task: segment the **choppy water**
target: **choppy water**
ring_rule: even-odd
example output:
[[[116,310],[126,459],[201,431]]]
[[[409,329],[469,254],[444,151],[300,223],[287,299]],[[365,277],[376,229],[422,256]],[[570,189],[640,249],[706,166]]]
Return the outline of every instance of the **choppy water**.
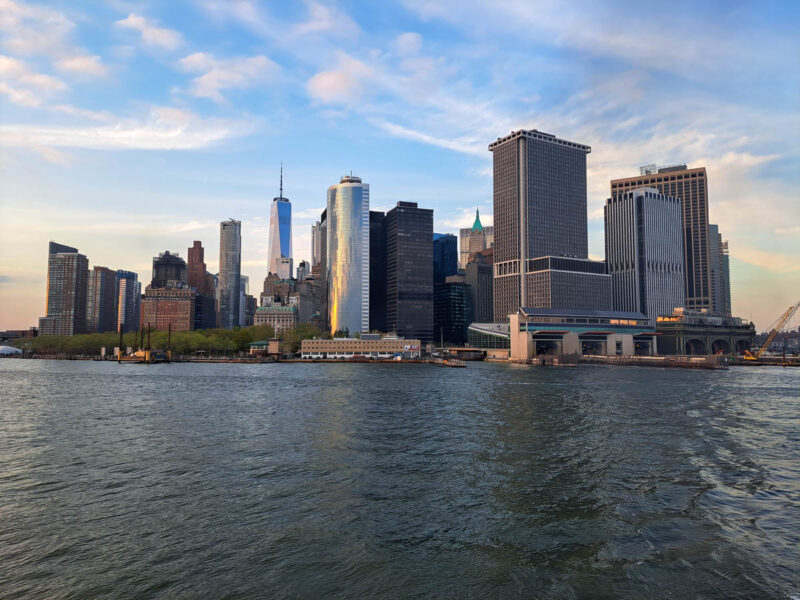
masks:
[[[800,370],[757,368],[716,372],[596,367],[549,369],[473,363],[465,370],[416,365],[117,365],[113,363],[0,360],[0,598],[661,598],[789,598],[800,593]]]

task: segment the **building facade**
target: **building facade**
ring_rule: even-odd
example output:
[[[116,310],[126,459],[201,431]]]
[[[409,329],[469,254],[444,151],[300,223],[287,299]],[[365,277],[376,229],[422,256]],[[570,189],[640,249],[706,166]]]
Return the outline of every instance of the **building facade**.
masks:
[[[654,188],[639,188],[622,192],[608,199],[604,208],[606,262],[611,280],[614,310],[642,313],[654,323],[657,316],[672,313],[674,308],[684,306],[685,299],[684,294],[682,205],[680,199],[664,195]]]
[[[108,268],[95,266],[89,273],[88,279],[87,302],[87,332],[112,332],[117,330],[117,275],[116,271]]]
[[[405,339],[394,337],[383,337],[373,334],[367,334],[359,338],[311,339],[301,340],[301,357],[308,359],[345,358],[363,357],[368,358],[391,358],[397,356],[409,358],[418,358],[421,354],[422,341],[415,339]]]
[[[731,317],[730,277],[729,268],[728,241],[723,239],[717,225],[709,224],[709,255],[712,290],[712,311],[715,315]]]
[[[154,288],[163,288],[170,284],[170,282],[178,282],[184,284],[188,284],[188,272],[186,262],[176,253],[172,253],[166,251],[153,258],[152,277],[150,286]]]
[[[434,283],[444,283],[447,277],[456,274],[458,269],[458,258],[457,239],[455,235],[451,234],[433,233],[433,277]]]
[[[117,317],[116,330],[122,329],[123,333],[139,330],[141,310],[141,284],[138,280],[138,274],[133,272],[121,270],[117,270],[117,296],[116,303]]]
[[[311,265],[312,269],[321,263],[321,249],[322,245],[321,230],[321,226],[319,220],[312,226],[311,237]]]
[[[447,343],[463,347],[466,343],[468,326],[474,321],[471,298],[470,288],[463,275],[455,275],[447,278],[445,283],[438,283],[434,285],[434,339],[436,343]]]
[[[401,337],[420,339],[424,344],[433,340],[433,210],[419,208],[416,202],[400,202],[386,214],[386,329]]]
[[[254,325],[268,325],[272,327],[277,336],[286,331],[296,327],[298,320],[298,312],[296,307],[289,305],[285,306],[279,305],[257,307],[254,317]]]
[[[292,277],[294,273],[292,258],[292,220],[291,201],[283,196],[282,173],[282,164],[281,166],[279,196],[274,198],[270,207],[269,226],[269,240],[268,273],[276,273],[279,277],[287,279]]]
[[[490,144],[489,149],[493,154],[494,199],[494,225],[497,235],[494,245],[494,322],[504,321],[521,307],[552,306],[577,299],[585,306],[599,306],[600,301],[589,298],[606,298],[606,288],[610,286],[607,276],[588,264],[586,156],[592,149],[588,146],[572,142],[535,130],[518,130]],[[541,270],[542,259],[548,257],[563,257],[576,259],[580,262],[561,265],[580,269],[567,273],[557,273],[553,270]],[[571,285],[581,289],[568,290]]]
[[[328,188],[326,216],[327,266],[327,307],[329,330],[334,333],[344,331],[352,334],[369,331],[369,277],[370,259],[369,186],[353,175],[342,177],[339,183]]]
[[[713,298],[708,233],[709,218],[708,213],[708,185],[705,167],[688,169],[685,165],[658,168],[653,164],[641,168],[640,176],[611,180],[611,198],[636,188],[647,187],[654,188],[667,196],[680,198],[682,205],[682,219],[684,242],[684,267],[685,307],[690,310],[713,309]]]
[[[186,285],[171,284],[167,287],[156,288],[148,285],[142,302],[142,324],[146,327],[167,332],[169,328],[173,331],[189,331],[195,329],[195,315],[197,292]]]
[[[39,320],[39,335],[65,335],[69,336],[85,332],[87,323],[88,259],[75,248],[50,241],[48,249],[48,264],[46,310],[46,315]]]
[[[300,261],[297,268],[297,274],[296,279],[299,281],[303,281],[307,277],[311,275],[311,268],[310,264],[306,261]]]
[[[387,269],[386,226],[385,213],[378,211],[370,211],[369,215],[370,223],[370,239],[369,244],[370,250],[369,285],[369,331],[387,332],[386,315],[386,283]]]
[[[482,251],[472,255],[465,269],[466,282],[469,286],[474,321],[485,323],[491,322],[494,317],[493,304],[493,267],[491,262]]]
[[[691,311],[679,309],[668,315],[659,316],[655,325],[658,336],[659,353],[669,355],[698,355],[743,353],[754,345],[756,332],[753,323],[748,323],[740,318],[711,315],[706,311]]]
[[[231,219],[220,223],[220,248],[219,271],[218,299],[219,313],[219,326],[227,330],[239,325],[240,317],[241,277],[241,222]]]
[[[187,273],[188,285],[194,288],[200,293],[213,297],[214,295],[214,286],[212,276],[208,273],[206,264],[204,261],[204,249],[200,241],[194,241],[192,247],[188,249]]]

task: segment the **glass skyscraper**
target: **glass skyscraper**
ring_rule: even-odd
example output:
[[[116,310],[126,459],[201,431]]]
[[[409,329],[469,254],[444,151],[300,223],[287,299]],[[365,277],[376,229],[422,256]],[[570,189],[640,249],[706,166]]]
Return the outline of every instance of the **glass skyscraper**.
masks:
[[[231,219],[220,224],[220,247],[218,296],[219,300],[219,315],[220,327],[230,329],[240,324],[241,253],[241,222]]]
[[[293,271],[292,252],[291,205],[289,199],[283,197],[282,188],[282,172],[279,196],[273,199],[270,210],[269,241],[269,262],[268,271],[277,275],[282,279],[291,279]]]
[[[352,175],[341,178],[340,183],[328,188],[327,195],[326,267],[328,318],[331,333],[346,330],[351,335],[369,330],[369,282],[370,250],[369,185],[362,183],[361,179]]]
[[[141,284],[138,280],[138,274],[130,271],[117,270],[117,332],[121,326],[123,332],[138,331],[140,319],[141,295]]]

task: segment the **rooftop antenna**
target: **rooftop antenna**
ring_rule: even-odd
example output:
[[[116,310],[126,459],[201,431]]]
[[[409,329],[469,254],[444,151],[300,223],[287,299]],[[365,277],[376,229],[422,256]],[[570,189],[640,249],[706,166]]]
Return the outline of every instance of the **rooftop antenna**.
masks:
[[[282,198],[283,198],[283,194],[282,177],[282,162],[281,160],[280,171],[280,188],[279,197]]]

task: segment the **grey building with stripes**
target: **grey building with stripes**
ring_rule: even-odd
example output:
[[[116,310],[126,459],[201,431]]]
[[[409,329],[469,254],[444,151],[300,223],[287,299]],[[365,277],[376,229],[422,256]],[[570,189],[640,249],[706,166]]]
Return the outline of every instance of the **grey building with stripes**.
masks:
[[[654,323],[657,316],[672,314],[673,308],[685,306],[684,249],[681,199],[664,195],[656,188],[643,187],[637,189],[621,191],[608,199],[604,208],[606,261],[611,280],[614,311],[641,312]]]

